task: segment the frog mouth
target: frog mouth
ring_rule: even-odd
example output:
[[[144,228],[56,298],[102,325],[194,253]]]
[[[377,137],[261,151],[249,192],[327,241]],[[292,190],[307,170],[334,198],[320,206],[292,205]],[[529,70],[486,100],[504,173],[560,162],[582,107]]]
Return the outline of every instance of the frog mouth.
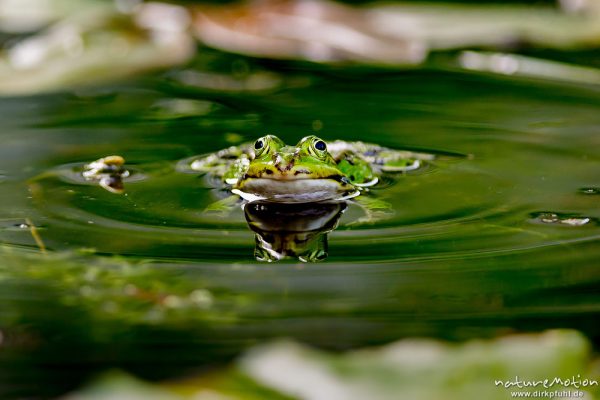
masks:
[[[257,174],[248,174],[242,179],[263,179],[287,181],[298,180],[317,180],[322,179],[327,180],[331,180],[339,182],[349,182],[346,178],[338,173],[333,173],[329,175],[322,175],[306,169],[298,169],[291,171],[282,171],[266,169]]]
[[[343,180],[338,181],[332,178],[296,178],[286,180],[262,177],[258,178],[254,178],[248,177],[234,189],[234,193],[238,194],[243,198],[250,201],[261,199],[265,199],[282,202],[314,202],[328,200],[336,200],[342,198],[346,198],[356,192],[358,195],[358,190],[348,182]]]

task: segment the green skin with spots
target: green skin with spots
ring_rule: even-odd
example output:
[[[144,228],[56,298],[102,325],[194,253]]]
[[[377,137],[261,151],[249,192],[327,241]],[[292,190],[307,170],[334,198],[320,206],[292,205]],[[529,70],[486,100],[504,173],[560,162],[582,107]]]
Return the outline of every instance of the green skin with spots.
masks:
[[[326,179],[337,176],[341,177],[343,173],[337,167],[336,163],[330,154],[326,150],[319,150],[314,146],[318,142],[325,143],[314,136],[305,137],[295,146],[286,146],[284,142],[275,136],[269,135],[258,140],[255,145],[255,159],[250,163],[245,175],[237,185],[242,185],[245,179],[262,178],[286,180],[299,179]],[[261,144],[260,149],[256,149],[257,144]]]
[[[343,159],[341,159],[337,165],[340,170],[346,175],[351,182],[360,184],[372,181],[375,177],[373,170],[368,162],[353,154],[345,154]]]

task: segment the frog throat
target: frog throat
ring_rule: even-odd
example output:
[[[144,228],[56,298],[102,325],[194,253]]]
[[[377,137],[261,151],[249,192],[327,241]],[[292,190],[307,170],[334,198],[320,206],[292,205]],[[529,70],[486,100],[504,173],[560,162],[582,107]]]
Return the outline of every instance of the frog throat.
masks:
[[[350,184],[339,184],[333,180],[323,179],[304,179],[285,181],[258,178],[245,181],[243,185],[237,186],[231,191],[247,201],[267,200],[276,202],[287,203],[304,203],[326,201],[340,201],[355,197],[359,195],[360,191]]]

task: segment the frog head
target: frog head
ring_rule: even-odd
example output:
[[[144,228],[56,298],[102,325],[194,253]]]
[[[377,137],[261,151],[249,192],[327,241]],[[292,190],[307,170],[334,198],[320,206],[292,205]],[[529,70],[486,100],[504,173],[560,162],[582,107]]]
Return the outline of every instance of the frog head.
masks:
[[[299,203],[338,199],[353,195],[359,192],[356,188],[339,168],[331,155],[328,151],[326,142],[313,135],[305,137],[294,146],[286,146],[282,140],[272,134],[257,139],[253,146],[254,154],[245,172],[237,181],[234,186],[234,191],[242,196],[246,195],[278,202]]]

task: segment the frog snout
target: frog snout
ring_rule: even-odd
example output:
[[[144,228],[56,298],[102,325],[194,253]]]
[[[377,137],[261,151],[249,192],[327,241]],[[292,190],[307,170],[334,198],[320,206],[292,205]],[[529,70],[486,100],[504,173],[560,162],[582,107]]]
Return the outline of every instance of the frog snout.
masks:
[[[293,168],[294,164],[294,159],[292,158],[288,158],[280,156],[278,156],[275,161],[275,166],[280,172],[284,172],[289,171]]]

